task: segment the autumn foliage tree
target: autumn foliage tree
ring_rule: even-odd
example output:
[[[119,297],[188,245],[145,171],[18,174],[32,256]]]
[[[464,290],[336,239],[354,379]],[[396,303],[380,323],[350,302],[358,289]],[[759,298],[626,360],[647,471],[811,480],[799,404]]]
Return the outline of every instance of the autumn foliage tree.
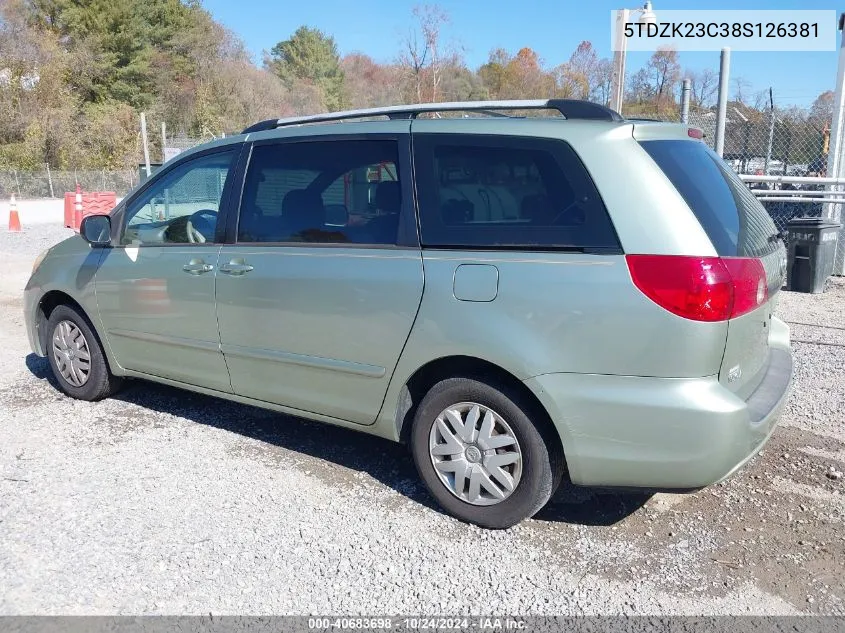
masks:
[[[502,49],[496,49],[491,52],[487,63],[479,69],[479,75],[492,98],[505,99],[548,98],[554,96],[555,80],[553,74],[544,70],[540,58],[534,50],[528,47],[524,47],[512,56]]]
[[[344,89],[347,100],[356,107],[372,107],[395,104],[402,101],[402,89],[403,69],[394,64],[388,65],[379,64],[370,57],[361,53],[353,53],[346,56],[341,60],[340,65],[344,75]]]
[[[606,103],[609,97],[611,70],[610,60],[600,59],[593,45],[588,41],[582,41],[573,53],[568,61],[554,69],[558,86],[558,94],[564,97],[597,101],[601,103]]]
[[[124,168],[136,166],[140,158],[138,114],[146,110],[151,129],[166,120],[170,129],[206,138],[245,126],[249,122],[279,112],[288,94],[278,77],[254,67],[241,42],[196,3],[176,0],[6,0],[0,4],[0,167],[43,168],[44,164],[63,169]],[[153,154],[160,157],[159,135],[151,134]]]

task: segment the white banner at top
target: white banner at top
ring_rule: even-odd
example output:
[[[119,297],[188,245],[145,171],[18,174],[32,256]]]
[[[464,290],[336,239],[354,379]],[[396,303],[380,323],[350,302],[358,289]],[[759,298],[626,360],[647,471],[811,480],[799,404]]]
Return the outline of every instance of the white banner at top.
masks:
[[[837,49],[837,15],[835,10],[662,10],[658,8],[643,18],[644,10],[625,10],[625,21],[618,20],[618,11],[611,11],[611,50],[620,50],[622,38],[616,28],[621,29],[629,51],[654,51],[660,48],[670,48],[680,51],[718,51],[726,47],[734,51],[833,51]]]

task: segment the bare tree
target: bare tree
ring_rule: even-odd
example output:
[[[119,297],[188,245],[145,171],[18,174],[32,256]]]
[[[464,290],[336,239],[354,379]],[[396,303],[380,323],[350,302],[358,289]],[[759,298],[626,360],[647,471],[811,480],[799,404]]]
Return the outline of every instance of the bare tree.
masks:
[[[428,62],[429,50],[426,41],[420,42],[420,37],[416,29],[411,29],[403,44],[404,51],[399,55],[399,65],[409,70],[414,86],[417,102],[423,102],[422,98],[424,77],[424,71]]]
[[[649,59],[647,63],[632,76],[627,98],[639,104],[649,104],[657,109],[674,101],[674,92],[681,75],[677,51],[673,49],[659,48]]]
[[[556,67],[551,71],[555,79],[557,96],[568,98],[591,99],[600,103],[608,103],[612,73],[612,66],[610,60],[599,58],[595,48],[589,41],[582,41],[573,53],[567,62]]]
[[[608,59],[601,59],[595,68],[591,95],[591,99],[599,103],[607,105],[610,100],[610,94],[612,82],[612,62]]]
[[[695,106],[705,108],[712,106],[715,98],[718,87],[718,74],[711,69],[705,69],[701,71],[694,71],[688,69],[685,73],[685,77],[689,79],[691,84],[691,89],[690,102]]]
[[[637,72],[633,74],[626,90],[626,100],[642,104],[653,101],[655,98],[656,92],[651,80],[649,71],[645,68],[641,68]]]
[[[563,65],[563,73],[573,90],[574,96],[580,99],[588,99],[592,91],[594,78],[599,61],[597,53],[589,41],[582,41],[573,53],[567,63]]]
[[[744,105],[748,106],[750,105],[749,101],[751,97],[751,93],[752,83],[744,77],[739,76],[732,79],[734,86],[734,100]]]
[[[831,125],[833,117],[833,106],[835,94],[829,90],[820,94],[814,101],[810,109],[809,118],[821,128]]]
[[[750,106],[757,110],[767,110],[771,107],[769,91],[767,90],[759,90],[753,94]]]
[[[460,66],[460,54],[451,46],[442,41],[442,29],[449,21],[449,15],[437,5],[418,5],[412,10],[416,23],[403,42],[403,50],[399,58],[399,65],[406,69],[410,75],[414,92],[418,102],[429,101],[436,102],[439,97],[439,91],[444,72],[447,68]]]
[[[420,28],[427,47],[430,52],[431,100],[435,103],[438,99],[438,90],[442,77],[442,55],[440,37],[440,32],[443,25],[448,22],[448,16],[437,5],[425,5],[421,8],[416,6],[414,12],[420,24]]]
[[[659,48],[649,60],[646,67],[650,76],[656,99],[659,101],[672,97],[676,85],[680,77],[680,66],[678,60],[678,54],[676,50],[667,48]]]

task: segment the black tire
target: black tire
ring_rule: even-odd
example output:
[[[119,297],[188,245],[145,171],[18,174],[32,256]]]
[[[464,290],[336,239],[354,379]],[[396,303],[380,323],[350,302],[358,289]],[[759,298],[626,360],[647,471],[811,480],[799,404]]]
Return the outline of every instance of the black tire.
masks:
[[[560,481],[564,467],[558,444],[550,439],[546,441],[538,425],[532,422],[532,415],[536,420],[538,414],[526,403],[517,390],[502,386],[493,386],[472,378],[454,377],[443,380],[432,387],[420,403],[415,415],[410,437],[411,451],[419,474],[431,494],[443,509],[458,519],[484,527],[498,529],[508,528],[537,513],[547,502]],[[493,410],[506,420],[518,442],[522,455],[522,477],[510,496],[493,505],[475,505],[459,498],[442,482],[433,464],[429,449],[430,433],[438,415],[448,407],[463,402],[476,403]]]
[[[48,320],[44,339],[47,356],[52,371],[62,391],[73,398],[88,401],[96,401],[108,397],[117,391],[122,384],[122,378],[112,375],[102,348],[102,343],[86,317],[75,309],[67,305],[60,305],[53,310]],[[85,338],[90,356],[90,369],[86,380],[79,386],[73,384],[62,375],[57,363],[56,352],[52,340],[57,326],[64,321],[68,321],[76,326]]]

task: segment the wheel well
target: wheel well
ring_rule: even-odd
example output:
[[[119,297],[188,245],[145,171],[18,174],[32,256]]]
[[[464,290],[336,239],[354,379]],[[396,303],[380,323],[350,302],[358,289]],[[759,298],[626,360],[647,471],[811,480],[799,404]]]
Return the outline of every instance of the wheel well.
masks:
[[[516,391],[523,403],[531,408],[531,417],[543,435],[547,442],[553,442],[563,457],[563,448],[560,437],[545,408],[532,391],[521,381],[508,371],[495,364],[474,357],[462,356],[450,356],[434,360],[420,367],[409,379],[401,392],[396,414],[396,423],[400,441],[407,443],[416,409],[427,392],[438,382],[444,379],[458,376],[477,379],[493,386],[506,386]]]
[[[54,309],[61,305],[66,305],[73,308],[86,318],[94,331],[96,336],[96,331],[87,314],[80,304],[67,294],[61,291],[54,290],[46,293],[41,299],[36,313],[37,329],[41,338],[42,351],[46,353],[45,337],[47,336],[46,329],[46,325]]]

